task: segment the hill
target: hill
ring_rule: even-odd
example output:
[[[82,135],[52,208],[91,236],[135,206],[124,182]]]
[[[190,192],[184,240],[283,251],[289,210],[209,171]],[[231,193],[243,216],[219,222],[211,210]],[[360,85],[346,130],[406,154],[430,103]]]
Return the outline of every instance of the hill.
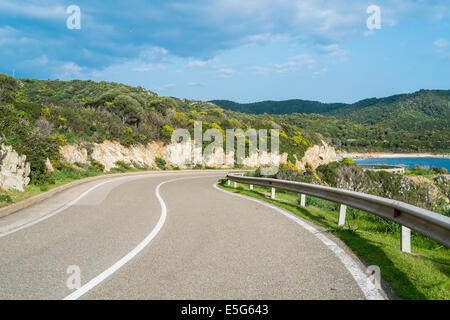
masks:
[[[387,98],[363,100],[354,105],[326,104],[304,101],[295,107],[311,111],[315,106],[323,111],[328,110],[323,114],[312,113],[268,114],[251,114],[220,108],[214,103],[167,97],[161,97],[147,89],[110,82],[17,79],[0,74],[0,138],[5,144],[13,146],[16,151],[27,156],[31,164],[32,179],[36,182],[49,178],[45,163],[47,157],[55,168],[61,167],[59,151],[60,145],[78,143],[101,143],[107,140],[115,140],[126,146],[156,141],[169,142],[174,128],[186,128],[193,134],[194,121],[202,121],[204,130],[211,128],[222,130],[231,129],[280,129],[280,151],[288,154],[288,160],[295,164],[295,158],[301,159],[307,148],[324,140],[338,149],[351,152],[380,151],[403,152],[450,152],[449,107],[449,91],[422,91],[409,95],[401,95]]]
[[[421,90],[416,93],[396,95],[379,99],[375,98],[363,100],[350,105],[345,106],[337,110],[332,110],[323,114],[332,115],[342,119],[346,119],[363,124],[383,124],[395,129],[444,129],[449,127],[450,111],[450,90]]]
[[[249,112],[257,109],[259,113],[269,112],[278,121],[285,121],[303,129],[317,132],[329,138],[334,146],[341,149],[363,152],[369,151],[408,152],[429,152],[446,153],[450,152],[450,90],[421,90],[415,93],[395,95],[390,97],[365,99],[352,104],[323,104],[319,102],[309,102],[303,105],[295,103],[302,100],[293,100],[264,102],[249,104],[236,104],[228,101],[216,100],[215,102],[224,108],[230,108],[242,112]],[[297,112],[290,112],[293,110],[300,110]]]
[[[325,113],[345,107],[348,104],[340,103],[323,103],[315,101],[292,99],[294,100],[276,101],[265,101],[253,103],[242,104],[227,100],[212,100],[211,102],[225,109],[246,113],[255,114],[265,114],[263,113],[274,114],[308,113]]]
[[[195,121],[202,121],[204,131],[213,128],[222,131],[229,129],[280,129],[280,152],[287,152],[289,161],[295,162],[295,157],[301,159],[308,147],[321,143],[324,138],[319,134],[306,129],[302,130],[288,122],[278,123],[270,117],[263,115],[253,115],[225,110],[211,103],[159,96],[153,92],[140,87],[135,87],[109,82],[16,79],[5,75],[0,75],[0,141],[11,146],[20,154],[26,155],[31,164],[31,176],[33,183],[38,184],[52,178],[45,164],[47,157],[55,169],[61,168],[59,147],[68,144],[86,144],[101,143],[107,140],[115,140],[126,146],[145,144],[152,141],[168,143],[175,128],[186,128],[193,135]]]
[[[448,124],[450,117],[450,90],[422,90],[409,94],[402,94],[381,98],[371,98],[362,100],[352,104],[338,103],[324,103],[316,101],[301,100],[297,99],[278,101],[266,101],[242,104],[227,100],[212,100],[212,102],[225,109],[254,114],[290,114],[294,113],[331,115],[341,119],[346,119],[363,124],[372,124],[389,122],[391,127],[402,128],[412,128],[418,125],[423,126],[440,128]]]

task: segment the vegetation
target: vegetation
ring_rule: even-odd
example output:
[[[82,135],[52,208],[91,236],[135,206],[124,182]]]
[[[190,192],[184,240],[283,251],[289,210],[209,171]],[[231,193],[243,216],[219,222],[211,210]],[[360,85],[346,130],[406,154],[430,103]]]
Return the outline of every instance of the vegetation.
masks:
[[[116,140],[126,146],[154,141],[170,142],[174,128],[186,128],[193,136],[195,120],[203,123],[203,130],[216,129],[224,133],[228,129],[270,129],[275,128],[280,130],[281,152],[287,152],[291,161],[295,162],[295,157],[301,158],[308,147],[321,142],[323,136],[307,130],[302,130],[287,122],[277,123],[265,116],[251,115],[221,109],[214,104],[159,96],[146,89],[108,82],[43,80],[25,79],[17,79],[0,74],[0,137],[5,144],[12,145],[16,151],[27,156],[27,160],[31,163],[31,175],[33,184],[46,184],[54,182],[54,175],[47,171],[46,161],[47,157],[56,171],[61,169],[59,147],[66,144],[79,143],[85,145],[102,142],[106,140]],[[91,161],[96,170],[102,170],[102,166],[99,162]],[[165,168],[165,164],[157,163],[158,167]],[[270,147],[270,131],[267,143]],[[251,143],[247,137],[246,146]]]
[[[239,184],[237,189],[225,186],[224,179],[219,185],[225,189],[254,197],[282,207],[303,218],[309,220],[322,227],[328,232],[340,238],[359,256],[363,257],[368,264],[380,266],[382,278],[386,280],[402,299],[450,299],[450,280],[448,276],[450,272],[450,251],[437,243],[416,233],[412,232],[412,255],[401,252],[399,246],[400,242],[398,228],[394,228],[392,223],[371,214],[351,208],[347,209],[346,225],[338,228],[338,204],[316,198],[308,197],[305,208],[299,206],[299,199],[298,195],[287,191],[277,190],[277,200],[270,199],[270,190],[262,187],[254,186],[254,190],[250,191],[247,185]]]
[[[294,100],[275,102],[271,101],[251,104],[237,104],[227,101],[213,101],[224,108],[249,113],[266,113],[275,115],[265,115],[275,121],[284,121],[296,126],[301,129],[317,132],[330,139],[333,146],[339,149],[351,152],[379,152],[383,151],[396,152],[425,152],[446,153],[450,152],[450,90],[421,90],[414,93],[393,96],[379,99],[375,98],[363,100],[353,104],[324,104],[317,102]]]
[[[315,101],[302,100],[298,99],[290,99],[292,100],[278,101],[266,101],[242,104],[227,100],[212,100],[211,102],[225,109],[246,113],[251,114],[280,114],[303,113],[307,114],[312,113],[316,113],[318,114],[330,112],[344,107],[348,104],[340,103],[323,103]]]
[[[446,175],[436,172],[445,172],[439,168],[435,168],[426,172],[434,174],[424,183],[420,183],[409,178],[413,172],[417,172],[424,173],[424,169],[417,167],[411,169],[406,172],[405,176],[384,171],[377,171],[365,170],[359,166],[353,163],[351,159],[344,158],[341,162],[333,162],[320,166],[314,170],[312,167],[307,164],[304,173],[292,165],[282,165],[278,173],[273,178],[317,184],[355,191],[371,194],[378,196],[401,201],[408,203],[450,216],[450,207],[448,197],[450,182]],[[256,170],[253,176],[260,176],[260,170]]]
[[[372,99],[358,103],[358,109],[338,104],[327,105],[304,101],[299,105],[309,112],[316,107],[326,114],[349,107],[349,120],[315,114],[249,114],[223,109],[212,103],[159,96],[146,89],[108,82],[17,79],[0,74],[0,138],[4,144],[11,145],[20,154],[25,154],[31,165],[31,184],[38,186],[52,185],[58,182],[58,174],[66,169],[60,159],[59,148],[65,144],[80,143],[89,150],[93,143],[100,143],[106,140],[116,140],[127,146],[152,141],[161,141],[168,143],[175,128],[186,128],[193,136],[195,121],[202,121],[202,130],[216,129],[223,133],[228,129],[279,129],[280,151],[288,154],[289,164],[282,168],[277,177],[347,188],[402,200],[445,212],[443,204],[430,197],[426,188],[397,175],[365,171],[353,164],[351,159],[344,159],[342,164],[331,164],[314,169],[309,164],[304,172],[295,171],[293,165],[311,145],[320,144],[322,140],[333,143],[336,147],[360,151],[366,149],[411,150],[412,146],[448,150],[450,130],[437,130],[448,124],[444,102],[449,98],[445,91],[424,91],[411,95],[403,95],[390,99]],[[381,113],[389,103],[399,107],[390,116],[402,119],[398,113],[407,110],[417,109],[416,115],[428,115],[427,121],[437,121],[431,126],[419,126],[418,117],[414,118],[417,126],[409,127],[404,123],[394,126],[393,122],[375,122],[371,124],[355,115],[359,109],[376,108]],[[448,194],[448,180],[437,178],[433,180],[441,194]],[[104,165],[90,158],[92,170],[100,172],[104,170]],[[166,169],[165,160],[156,158],[156,166],[162,170]],[[49,172],[46,163],[47,158],[56,172]],[[119,164],[119,170],[128,170],[127,165]],[[245,138],[246,147],[252,143],[249,139]],[[270,132],[267,141],[270,146]]]

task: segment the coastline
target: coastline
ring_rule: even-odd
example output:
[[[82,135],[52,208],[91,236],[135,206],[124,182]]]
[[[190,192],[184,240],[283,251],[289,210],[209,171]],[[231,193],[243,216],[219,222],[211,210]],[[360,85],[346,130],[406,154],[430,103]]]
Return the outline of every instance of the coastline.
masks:
[[[340,152],[337,154],[339,159],[345,157],[355,159],[381,158],[433,158],[450,159],[450,154],[442,154],[420,153],[384,153],[380,152],[364,153],[352,153]]]

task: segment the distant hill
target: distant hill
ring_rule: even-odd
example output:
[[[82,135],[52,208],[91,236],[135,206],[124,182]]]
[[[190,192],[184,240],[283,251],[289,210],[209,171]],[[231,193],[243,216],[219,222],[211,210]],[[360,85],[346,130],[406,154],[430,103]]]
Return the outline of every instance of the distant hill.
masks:
[[[365,99],[352,104],[336,103],[323,103],[315,101],[299,100],[271,101],[265,101],[253,103],[241,104],[225,100],[216,100],[210,101],[224,108],[250,114],[290,114],[294,113],[331,115],[341,119],[351,120],[361,124],[369,124],[388,123],[391,128],[412,129],[418,126],[426,126],[430,129],[436,129],[448,127],[450,122],[450,90],[421,90],[414,93],[408,94],[402,94],[381,98],[375,98]]]
[[[211,101],[223,108],[250,114],[255,113],[270,115],[275,121],[293,124],[302,129],[317,132],[330,139],[332,144],[339,149],[363,152],[370,151],[410,152],[437,152],[446,153],[450,152],[450,90],[421,90],[410,94],[402,94],[381,98],[371,98],[362,100],[352,104],[334,103],[329,104],[313,101],[297,100],[275,101],[267,101],[245,104],[241,104],[224,100],[217,100]]]
[[[331,115],[343,119],[348,119],[363,124],[378,124],[382,123],[398,129],[413,129],[419,126],[428,129],[442,129],[450,126],[450,90],[421,90],[414,93],[397,95],[378,99],[376,98],[362,100],[353,104],[345,106],[341,108],[323,113],[326,115]]]
[[[341,103],[323,103],[315,101],[302,100],[298,99],[292,99],[294,100],[276,101],[265,101],[253,103],[242,104],[227,100],[212,100],[211,102],[225,109],[246,113],[251,114],[262,114],[266,113],[271,114],[280,114],[303,113],[309,114],[312,113],[316,113],[321,114],[333,111],[347,106],[347,104]]]

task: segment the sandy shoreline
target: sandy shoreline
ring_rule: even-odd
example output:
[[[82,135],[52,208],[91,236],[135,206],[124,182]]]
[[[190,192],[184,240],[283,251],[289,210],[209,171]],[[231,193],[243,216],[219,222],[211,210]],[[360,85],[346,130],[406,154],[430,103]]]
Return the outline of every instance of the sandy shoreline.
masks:
[[[371,153],[338,153],[338,157],[346,157],[354,159],[380,158],[435,158],[450,159],[450,154],[444,154],[446,155],[441,154],[421,153],[388,153],[375,152]]]

